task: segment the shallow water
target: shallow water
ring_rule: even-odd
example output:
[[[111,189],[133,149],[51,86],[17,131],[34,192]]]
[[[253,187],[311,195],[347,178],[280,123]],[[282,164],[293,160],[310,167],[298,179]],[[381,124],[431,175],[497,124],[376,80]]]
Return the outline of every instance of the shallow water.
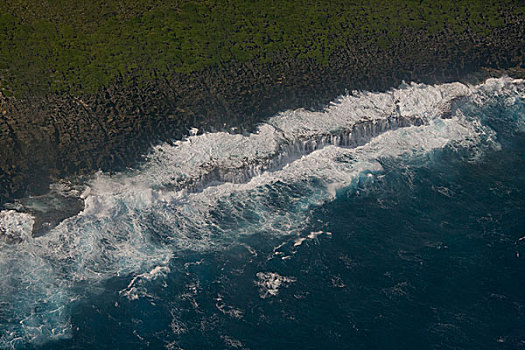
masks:
[[[434,86],[407,84],[386,93],[358,93],[340,98],[320,113],[301,110],[283,112],[260,125],[257,133],[246,135],[215,133],[192,136],[174,145],[160,144],[146,158],[142,168],[114,175],[100,173],[71,190],[84,200],[84,210],[53,227],[42,237],[32,237],[33,214],[16,207],[0,212],[0,348],[186,348],[514,348],[525,345],[525,290],[523,282],[525,246],[525,196],[525,82],[502,77],[474,87],[457,83]]]

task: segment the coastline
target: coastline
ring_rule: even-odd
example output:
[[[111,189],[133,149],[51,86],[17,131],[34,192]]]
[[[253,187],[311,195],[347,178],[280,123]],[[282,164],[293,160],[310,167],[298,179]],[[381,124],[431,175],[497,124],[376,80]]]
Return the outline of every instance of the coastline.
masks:
[[[523,304],[523,292],[514,281],[523,274],[521,234],[524,173],[524,79],[501,78],[470,86],[458,82],[436,85],[409,83],[383,93],[357,92],[340,97],[321,111],[291,110],[277,114],[258,126],[258,133],[247,135],[219,132],[196,135],[174,145],[163,143],[155,147],[140,167],[115,174],[98,173],[88,179],[80,197],[85,199],[85,209],[37,238],[30,231],[36,218],[16,210],[0,211],[1,268],[4,274],[0,347],[64,348],[141,347],[164,348],[168,342],[184,348],[222,347],[225,333],[249,348],[279,348],[291,343],[306,347],[386,347],[393,343],[422,349],[434,344],[452,347],[519,345],[523,316],[515,306]],[[348,332],[348,319],[366,332]],[[202,190],[188,190],[188,183],[202,182]],[[283,308],[293,313],[281,323]],[[261,326],[272,335],[261,340]],[[202,328],[203,320],[217,326]],[[304,328],[316,337],[305,337]],[[480,339],[479,327],[487,330]]]
[[[523,42],[524,24],[518,19],[514,26],[503,27],[486,42],[472,34],[461,37],[448,32],[433,36],[424,36],[408,30],[387,51],[362,42],[351,42],[332,54],[327,66],[314,60],[276,56],[272,62],[263,64],[231,62],[220,67],[211,67],[188,75],[183,73],[159,74],[145,85],[137,81],[128,86],[118,82],[95,93],[80,96],[58,95],[33,96],[20,99],[1,96],[2,111],[0,122],[0,205],[16,198],[46,193],[50,183],[72,176],[91,174],[98,170],[112,172],[135,166],[151,146],[160,142],[180,139],[187,135],[190,128],[195,127],[202,131],[226,130],[233,132],[250,131],[253,126],[280,111],[299,108],[319,109],[348,90],[383,91],[399,85],[403,81],[412,81],[434,84],[456,81],[475,83],[492,76],[510,75],[516,78],[525,77],[524,54],[516,41]]]
[[[525,273],[525,58],[525,0],[353,0],[329,1],[307,0],[92,0],[87,2],[54,0],[7,0],[0,3],[0,317],[0,349],[166,348],[170,349],[245,348],[373,348],[518,348],[525,343],[525,295],[519,281]]]

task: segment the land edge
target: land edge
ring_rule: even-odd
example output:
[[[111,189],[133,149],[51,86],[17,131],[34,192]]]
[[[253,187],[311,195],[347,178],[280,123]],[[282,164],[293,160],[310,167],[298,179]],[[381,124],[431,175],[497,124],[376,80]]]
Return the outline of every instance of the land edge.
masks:
[[[460,35],[445,31],[435,35],[427,35],[408,30],[398,39],[393,41],[388,51],[366,42],[348,42],[332,55],[327,66],[314,60],[293,58],[286,55],[277,55],[271,63],[259,64],[252,62],[230,62],[221,67],[212,67],[190,74],[160,74],[145,85],[137,81],[127,86],[118,81],[94,94],[79,96],[63,95],[31,96],[21,99],[0,95],[0,205],[16,198],[45,193],[50,183],[73,176],[92,174],[96,170],[116,171],[137,165],[151,145],[184,137],[192,126],[204,131],[225,130],[250,131],[253,126],[279,111],[303,107],[312,109],[321,108],[333,99],[349,90],[383,91],[396,86],[403,81],[414,81],[432,84],[459,81],[474,83],[491,76],[509,75],[518,78],[524,76],[524,22],[520,18],[499,29],[487,37],[479,37],[473,32]]]

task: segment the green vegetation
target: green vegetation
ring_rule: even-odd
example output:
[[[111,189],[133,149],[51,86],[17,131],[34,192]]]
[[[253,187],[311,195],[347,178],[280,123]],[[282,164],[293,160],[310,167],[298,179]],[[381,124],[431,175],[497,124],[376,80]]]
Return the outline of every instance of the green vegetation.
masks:
[[[446,26],[459,34],[467,29],[486,35],[495,27],[504,25],[501,11],[514,11],[521,16],[525,13],[524,1],[516,0],[359,0],[348,1],[302,0],[209,0],[195,1],[121,0],[91,0],[87,1],[65,0],[6,0],[0,3],[0,85],[5,93],[25,94],[34,93],[92,92],[110,83],[119,76],[127,77],[131,74],[142,79],[149,79],[153,73],[182,72],[187,73],[233,60],[263,62],[270,60],[277,53],[285,53],[297,58],[312,58],[325,63],[335,48],[349,40],[364,40],[383,49],[388,49],[391,39],[400,36],[402,28],[412,28],[432,33],[440,31]]]

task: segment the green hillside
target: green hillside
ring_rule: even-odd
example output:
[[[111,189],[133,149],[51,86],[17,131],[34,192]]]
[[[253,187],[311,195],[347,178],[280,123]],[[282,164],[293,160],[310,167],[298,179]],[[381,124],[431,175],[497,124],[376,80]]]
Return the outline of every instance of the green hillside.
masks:
[[[128,77],[131,73],[140,79],[149,79],[153,73],[180,72],[191,72],[232,60],[265,62],[278,53],[300,58],[307,57],[326,62],[336,47],[350,40],[367,41],[384,49],[389,48],[391,38],[399,37],[407,27],[432,34],[446,29],[459,33],[469,30],[484,35],[490,33],[492,28],[505,25],[501,12],[515,11],[521,17],[524,13],[525,3],[518,0],[464,0],[460,1],[396,0],[337,1],[243,0],[164,1],[144,0],[98,0],[82,1],[60,0],[6,0],[0,4],[0,83],[5,94],[73,93],[90,92],[110,83],[118,76]]]

